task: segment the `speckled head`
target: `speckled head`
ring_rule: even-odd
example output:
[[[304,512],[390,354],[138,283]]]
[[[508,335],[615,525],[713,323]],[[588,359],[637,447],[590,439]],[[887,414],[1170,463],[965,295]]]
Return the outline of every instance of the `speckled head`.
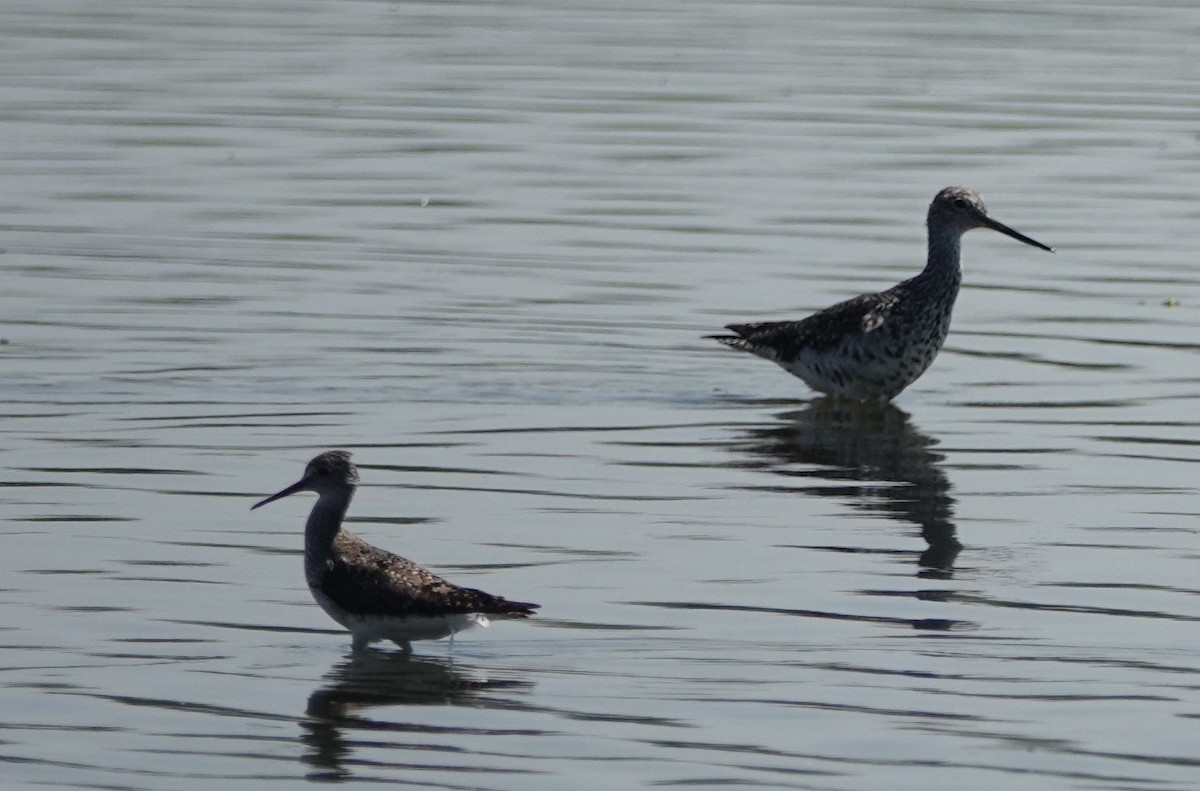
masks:
[[[931,240],[939,233],[951,233],[956,237],[967,231],[977,228],[989,228],[1009,236],[1022,242],[1050,252],[1055,250],[989,217],[987,209],[978,193],[971,189],[960,186],[951,186],[943,189],[937,194],[930,205],[927,217],[927,226],[930,232]]]
[[[251,507],[252,510],[271,502],[301,491],[311,491],[320,495],[349,491],[353,491],[359,480],[357,468],[351,461],[351,454],[343,450],[330,450],[316,456],[307,465],[303,477],[297,482],[275,494],[262,500]]]

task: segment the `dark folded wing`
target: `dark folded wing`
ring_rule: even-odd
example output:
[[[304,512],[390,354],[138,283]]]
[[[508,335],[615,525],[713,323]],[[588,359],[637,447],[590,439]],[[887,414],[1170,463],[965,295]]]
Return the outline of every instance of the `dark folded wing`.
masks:
[[[456,586],[406,559],[369,545],[355,537],[348,541],[340,541],[338,559],[330,563],[321,581],[321,591],[340,607],[352,613],[363,615],[426,616],[473,613],[527,617],[539,605],[512,601],[475,589]]]
[[[861,295],[830,307],[804,319],[795,321],[748,323],[727,325],[736,336],[710,336],[728,345],[747,350],[770,349],[776,359],[789,360],[797,356],[802,349],[821,351],[832,348],[848,336],[874,331],[883,325],[896,301],[889,291],[880,293]]]

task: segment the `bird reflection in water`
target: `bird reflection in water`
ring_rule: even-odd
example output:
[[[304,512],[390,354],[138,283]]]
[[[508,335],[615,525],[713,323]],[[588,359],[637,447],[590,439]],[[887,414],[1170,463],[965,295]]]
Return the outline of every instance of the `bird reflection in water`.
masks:
[[[853,507],[866,512],[880,514],[917,525],[928,546],[919,556],[919,577],[950,578],[960,548],[953,519],[954,507],[950,481],[941,467],[943,455],[932,450],[937,441],[915,429],[905,412],[889,403],[853,402],[820,398],[801,410],[780,414],[780,424],[748,430],[749,439],[737,449],[763,460],[761,465],[782,475],[855,482],[852,486],[838,485],[819,486],[805,491],[848,501]]]
[[[457,729],[398,718],[374,718],[367,715],[367,710],[374,707],[417,705],[465,705],[482,709],[489,706],[487,692],[529,689],[533,684],[522,680],[481,678],[478,671],[457,671],[451,659],[417,659],[399,652],[367,649],[352,654],[331,668],[323,685],[310,695],[302,724],[305,732],[302,739],[309,749],[303,759],[315,768],[308,779],[331,781],[350,779],[352,775],[349,765],[363,761],[352,757],[355,747],[367,747],[367,741],[351,734],[364,731],[375,734],[370,743],[377,743],[381,734],[404,734],[404,747],[438,749],[431,741],[428,746],[418,743],[422,736],[443,735]],[[513,708],[512,701],[498,696],[491,699],[496,708]],[[477,723],[461,731],[475,733],[482,731]]]

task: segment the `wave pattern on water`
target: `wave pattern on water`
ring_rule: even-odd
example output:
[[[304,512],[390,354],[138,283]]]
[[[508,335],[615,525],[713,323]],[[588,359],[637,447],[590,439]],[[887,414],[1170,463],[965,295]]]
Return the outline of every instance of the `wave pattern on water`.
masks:
[[[472,789],[724,787],[840,789],[1195,788],[1197,719],[1195,411],[1199,289],[1192,230],[1199,205],[1194,48],[1200,12],[1184,3],[918,6],[900,2],[635,4],[284,2],[237,4],[115,0],[97,8],[15,1],[0,8],[3,293],[0,297],[1,622],[0,768],[6,787],[245,788],[308,780]],[[976,233],[964,239],[964,283],[947,349],[895,406],[852,407],[813,399],[794,378],[701,338],[731,321],[793,317],[915,274],[923,263],[925,202],[953,181],[980,188],[996,216],[1059,248],[1050,261]],[[316,450],[353,449],[364,475],[349,522],[362,535],[463,583],[544,603],[539,616],[421,647],[412,659],[387,650],[347,655],[348,637],[315,608],[302,580],[302,499],[265,515],[247,510]]]

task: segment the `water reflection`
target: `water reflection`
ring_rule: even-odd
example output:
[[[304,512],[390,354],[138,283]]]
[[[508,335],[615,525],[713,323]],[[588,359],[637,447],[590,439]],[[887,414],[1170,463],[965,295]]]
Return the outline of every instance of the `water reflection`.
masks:
[[[309,779],[338,780],[350,778],[354,748],[365,744],[351,736],[354,731],[409,734],[404,747],[411,749],[444,750],[437,745],[419,743],[422,737],[458,732],[479,734],[480,729],[437,726],[395,718],[385,720],[368,717],[365,711],[373,707],[415,705],[480,705],[483,693],[499,690],[530,689],[531,683],[514,679],[493,679],[480,676],[479,671],[457,669],[452,658],[414,657],[401,652],[369,649],[352,653],[326,673],[326,683],[310,695],[303,724],[305,732],[302,738],[308,749],[303,759],[315,768]]]
[[[735,448],[761,460],[761,467],[782,475],[831,481],[852,481],[852,485],[827,484],[804,488],[809,492],[849,502],[854,508],[916,524],[928,546],[918,559],[921,577],[950,578],[960,547],[953,520],[955,500],[950,494],[951,484],[940,464],[944,456],[931,449],[937,442],[911,424],[908,414],[889,403],[856,403],[819,398],[800,410],[780,413],[778,424],[748,430],[748,439]]]

